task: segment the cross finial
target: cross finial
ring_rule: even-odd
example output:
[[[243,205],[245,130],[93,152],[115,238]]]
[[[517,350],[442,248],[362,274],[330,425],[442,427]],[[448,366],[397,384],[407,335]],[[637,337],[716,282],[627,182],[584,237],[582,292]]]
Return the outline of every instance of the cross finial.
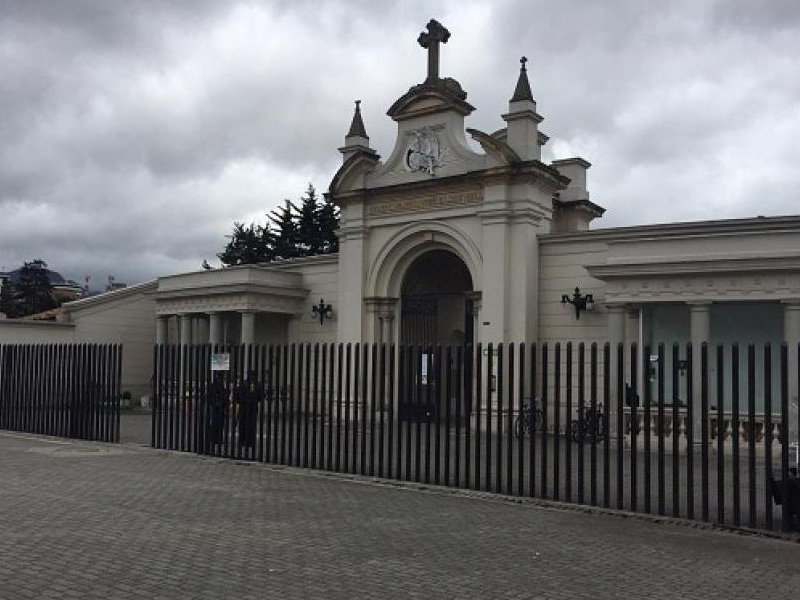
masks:
[[[450,32],[436,20],[431,19],[426,27],[427,32],[423,31],[418,38],[418,43],[424,48],[428,50],[428,72],[426,81],[439,80],[439,44],[447,42],[450,36]]]
[[[523,55],[520,59],[521,67],[521,71],[526,71],[526,64],[528,61],[528,59],[524,56]]]

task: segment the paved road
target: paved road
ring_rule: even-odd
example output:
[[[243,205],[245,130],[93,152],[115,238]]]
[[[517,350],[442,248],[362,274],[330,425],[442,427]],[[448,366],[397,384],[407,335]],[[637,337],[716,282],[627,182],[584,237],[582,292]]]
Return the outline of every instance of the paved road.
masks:
[[[108,445],[0,432],[0,599],[35,599],[299,598],[690,598],[786,598],[800,590],[800,545],[791,541],[734,534],[715,530],[518,502],[482,493],[429,489],[149,449],[134,444]]]

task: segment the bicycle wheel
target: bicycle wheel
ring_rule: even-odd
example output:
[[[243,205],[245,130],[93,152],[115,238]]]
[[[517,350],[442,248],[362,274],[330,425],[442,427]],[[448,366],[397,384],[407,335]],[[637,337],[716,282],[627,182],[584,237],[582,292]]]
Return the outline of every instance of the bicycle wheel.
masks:
[[[514,432],[515,438],[519,439],[523,437],[525,433],[526,425],[525,418],[519,415],[515,417],[514,424]]]

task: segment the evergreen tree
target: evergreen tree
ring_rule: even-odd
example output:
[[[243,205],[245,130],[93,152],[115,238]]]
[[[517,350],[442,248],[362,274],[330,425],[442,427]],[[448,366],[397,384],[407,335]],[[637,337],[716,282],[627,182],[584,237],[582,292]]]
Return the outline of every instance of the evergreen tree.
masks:
[[[293,258],[301,255],[297,239],[297,226],[296,217],[297,209],[291,201],[286,198],[283,208],[271,212],[269,216],[271,224],[274,226],[274,233],[272,250],[276,259],[282,259]]]
[[[300,256],[313,256],[321,253],[323,248],[323,241],[320,228],[320,210],[318,198],[315,190],[313,186],[309,183],[306,193],[301,199],[301,205],[297,212],[297,247]]]
[[[9,278],[4,278],[0,283],[0,313],[4,314],[8,317],[13,317],[14,308],[13,304],[12,285]]]
[[[227,236],[230,240],[226,246],[225,250],[216,256],[227,266],[232,266],[244,264],[255,264],[261,262],[265,262],[275,259],[272,250],[271,236],[268,225],[263,227],[255,223],[246,226],[240,222],[235,222],[231,235]]]
[[[13,283],[8,279],[3,285],[2,296],[2,310],[9,318],[18,318],[34,314],[55,308],[60,305],[53,295],[53,290],[47,275],[47,263],[40,259],[25,263],[18,271],[17,281]]]
[[[336,233],[338,229],[339,217],[338,209],[334,204],[329,196],[326,194],[319,209],[319,215],[318,219],[320,235],[320,253],[334,253],[339,251],[338,237]]]
[[[338,226],[338,210],[327,195],[321,200],[312,184],[309,184],[304,196],[300,200],[300,208],[287,198],[282,207],[267,214],[268,221],[265,226],[235,222],[225,250],[217,255],[224,265],[228,266],[266,262],[275,260],[338,252],[338,240],[336,233]]]

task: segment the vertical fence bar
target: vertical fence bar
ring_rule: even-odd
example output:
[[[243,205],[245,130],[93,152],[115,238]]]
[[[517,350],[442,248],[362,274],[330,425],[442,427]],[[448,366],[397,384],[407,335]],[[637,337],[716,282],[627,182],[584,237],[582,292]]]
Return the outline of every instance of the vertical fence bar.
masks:
[[[717,365],[717,467],[717,505],[718,513],[717,518],[719,523],[725,523],[725,463],[724,459],[725,449],[725,438],[726,432],[725,427],[724,402],[724,376],[725,372],[724,361],[724,347],[718,344],[716,361]]]
[[[578,427],[577,446],[577,503],[584,504],[584,476],[585,472],[584,455],[586,437],[589,435],[591,440],[597,440],[594,431],[594,412],[587,414],[585,392],[585,344],[581,341],[578,345],[576,359],[578,372],[577,379],[578,396],[577,401],[578,418],[584,422]],[[571,441],[567,438],[567,448],[573,447]],[[568,474],[568,479],[572,481],[571,470]],[[568,383],[568,393],[573,386]],[[567,463],[571,466],[571,460]]]
[[[740,459],[739,453],[740,451],[740,392],[739,387],[740,383],[739,372],[740,367],[739,360],[739,348],[737,343],[734,343],[731,348],[731,394],[732,416],[731,428],[732,434],[732,474],[733,496],[733,522],[736,527],[741,526]]]
[[[505,417],[506,456],[506,487],[505,492],[510,495],[514,493],[513,468],[513,425],[514,403],[515,345],[510,342],[507,352],[508,374],[507,378],[508,404]]]
[[[772,348],[769,343],[764,346],[763,365],[764,405],[764,452],[765,456],[764,461],[765,466],[764,481],[764,503],[766,519],[766,529],[773,529],[772,500],[772,443],[773,439],[772,408]]]
[[[367,421],[368,415],[367,408],[369,401],[368,376],[370,353],[369,354],[370,344],[363,345],[363,356],[361,368],[361,403],[360,407],[361,411],[360,446],[360,474],[364,476],[367,472]]]
[[[442,347],[437,345],[435,349],[434,366],[435,364],[434,380],[436,381],[434,397],[434,408],[428,424],[435,423],[434,456],[434,484],[439,485],[442,479],[441,465],[442,453],[442,423],[447,421],[447,406],[444,410],[445,415],[442,415],[442,392],[444,392],[445,406],[450,392],[449,357],[449,346],[444,349],[445,357],[444,364],[442,360]],[[449,470],[445,465],[445,483]],[[449,455],[446,450],[445,456]]]
[[[638,384],[638,378],[639,350],[636,344],[632,344],[630,350],[630,373],[631,383],[630,388],[631,392],[630,407],[630,438],[631,442],[630,455],[630,510],[636,513],[638,506],[638,499],[637,495],[638,489],[637,445],[639,434],[642,428],[639,426],[638,417],[638,406],[640,399]]]
[[[709,380],[708,363],[708,345],[704,341],[701,346],[701,457],[701,497],[702,521],[709,521],[709,411],[708,396],[709,392],[708,387]]]
[[[554,421],[553,430],[553,498],[558,501],[560,497],[560,460],[561,429],[560,425],[561,409],[561,405],[560,401],[561,395],[561,344],[556,342],[554,350],[554,394],[553,417]]]
[[[398,401],[398,420],[402,416],[399,414],[400,404],[404,405],[402,419],[398,425],[399,441],[403,441],[400,437],[400,430],[402,426],[404,436],[405,466],[405,479],[410,480],[411,476],[412,448],[411,426],[409,415],[409,402],[414,390],[411,381],[411,368],[413,364],[413,348],[409,346],[407,347],[402,347],[399,360],[399,365],[401,369],[398,385],[399,392]],[[399,472],[402,453],[399,450],[397,458]]]
[[[695,503],[694,490],[695,485],[694,478],[694,427],[695,417],[693,384],[694,380],[693,355],[693,348],[690,342],[686,347],[686,396],[687,394],[686,408],[686,515],[688,519],[694,519],[694,501]]]
[[[529,462],[528,474],[529,484],[529,496],[534,497],[536,493],[536,443],[537,439],[536,434],[536,424],[533,420],[534,414],[534,403],[537,397],[537,346],[535,342],[530,345],[530,356],[528,365],[529,377],[529,408],[531,413],[525,417],[530,419],[529,438],[528,448],[529,454],[528,458]],[[539,417],[539,427],[542,427],[542,419]]]
[[[302,463],[303,467],[308,467],[311,465],[310,456],[311,436],[313,435],[310,430],[311,420],[311,385],[312,351],[311,344],[306,343],[305,346],[305,352],[304,361],[301,362],[303,388],[302,393],[303,402],[302,405],[302,423],[303,427],[302,446]]]
[[[420,425],[424,422],[425,440],[424,438],[425,455],[424,468],[425,474],[424,479],[426,483],[431,483],[431,455],[432,443],[431,428],[436,418],[437,408],[434,404],[434,388],[438,396],[439,381],[437,374],[440,367],[440,363],[434,364],[434,346],[426,346],[425,356],[427,379],[424,385],[424,391],[425,407],[424,411],[420,411]]]
[[[617,396],[616,401],[617,410],[616,415],[616,508],[620,510],[624,508],[624,412],[625,382],[624,378],[625,366],[625,351],[624,344],[620,343],[614,348],[606,343],[606,356],[604,360],[604,370],[610,374],[611,368],[610,352],[616,352],[616,371],[615,375]]]
[[[652,347],[648,345],[644,347],[644,353],[642,357],[643,372],[642,381],[642,386],[644,389],[643,424],[643,463],[644,471],[643,478],[644,488],[643,492],[644,498],[644,512],[648,513],[652,513],[652,467],[651,440],[652,430],[652,404],[651,365]]]
[[[395,370],[396,360],[401,361],[402,359],[398,360],[396,350],[396,344],[390,344],[388,347],[388,375],[387,384],[388,414],[387,465],[387,476],[399,479],[401,476],[399,467],[400,447],[399,419],[397,422],[398,430],[395,437],[395,427],[396,423],[395,414]],[[393,468],[395,455],[398,460],[397,468]],[[395,453],[395,443],[397,443],[397,448]]]
[[[377,475],[382,478],[387,472],[385,468],[386,444],[388,435],[386,429],[387,391],[387,383],[386,344],[381,344],[379,348],[378,365],[379,375],[375,378],[378,382],[377,387],[373,384],[373,435],[376,418],[376,404],[380,401],[379,421],[378,426],[379,430],[378,451],[377,463],[378,463]]]
[[[492,411],[492,403],[494,383],[496,380],[493,372],[494,366],[494,353],[493,344],[489,343],[487,348],[486,373],[486,430],[485,453],[485,490],[490,491],[492,488],[491,484],[492,468],[492,421],[491,417]]]
[[[445,376],[444,380],[445,408],[444,423],[445,421],[444,436],[444,484],[448,486],[451,484],[450,477],[451,473],[450,464],[451,455],[450,442],[450,427],[451,399],[453,387],[452,373],[453,365],[452,346],[448,345],[445,349]],[[437,433],[441,432],[441,419],[438,420]],[[440,440],[437,439],[437,453],[440,446]],[[439,482],[439,474],[437,468],[437,485]]]
[[[518,363],[516,415],[521,420],[527,419],[523,408],[525,392],[525,344],[520,342],[519,346]],[[524,486],[525,473],[524,469],[525,455],[524,448],[525,442],[524,429],[519,432],[517,452],[517,482],[518,480],[517,492],[520,497],[525,493]],[[509,437],[512,437],[509,432]],[[530,433],[532,434],[532,427]]]
[[[503,405],[504,383],[504,358],[505,346],[501,343],[497,343],[497,367],[496,382],[497,382],[495,395],[496,401],[496,411],[495,409],[497,431],[496,432],[496,442],[495,455],[496,461],[494,469],[495,475],[495,486],[494,491],[498,493],[502,492],[503,460]]]
[[[475,356],[475,418],[476,428],[474,458],[474,483],[475,489],[481,489],[481,441],[483,438],[481,431],[481,409],[483,398],[483,383],[482,381],[483,367],[482,363],[483,347],[480,342],[477,346]]]
[[[666,357],[664,343],[659,343],[657,349],[658,362],[657,365],[658,382],[657,391],[658,395],[657,402],[657,418],[658,422],[657,453],[657,506],[658,514],[662,516],[666,514],[665,501],[665,438],[666,434],[665,393],[665,365]]]
[[[672,363],[671,367],[672,377],[672,455],[672,517],[680,517],[680,463],[679,444],[681,427],[680,426],[679,415],[680,393],[679,395],[680,349],[678,344],[673,344],[672,349]]]
[[[594,506],[598,505],[598,484],[597,480],[598,470],[597,460],[598,426],[601,430],[600,434],[604,441],[603,448],[603,472],[605,477],[608,454],[608,433],[607,414],[610,406],[604,382],[603,401],[598,405],[597,398],[598,388],[597,384],[598,374],[598,348],[596,343],[592,343],[590,347],[590,404],[595,420],[595,427],[592,427],[590,458],[590,503]],[[604,493],[607,488],[607,476],[604,480]]]
[[[344,443],[343,466],[344,473],[350,472],[350,412],[352,368],[352,345],[348,343],[346,349],[346,355],[344,381]],[[356,344],[356,354],[358,347]]]
[[[336,387],[336,433],[335,456],[335,471],[340,472],[342,469],[342,422],[343,420],[342,409],[343,397],[342,399],[343,385],[343,364],[346,360],[349,365],[349,359],[345,358],[349,355],[349,350],[345,351],[342,343],[339,343],[337,351],[336,370],[336,376],[337,380]],[[347,435],[344,430],[345,440]]]
[[[455,467],[454,478],[454,483],[455,487],[461,487],[461,459],[462,455],[461,448],[462,424],[463,412],[466,412],[466,395],[467,387],[464,380],[465,373],[464,356],[464,347],[460,345],[456,347],[456,355],[455,359],[456,375],[455,386],[456,410],[455,421],[456,425],[455,434],[454,463]],[[469,436],[466,440],[467,446],[467,452],[469,445]],[[464,470],[468,477],[469,468]],[[467,432],[470,430],[467,425]]]
[[[369,475],[374,476],[376,472],[375,464],[376,460],[376,434],[377,406],[378,402],[377,385],[379,380],[383,375],[383,371],[378,371],[378,345],[373,343],[371,346],[371,373],[370,396],[369,404],[370,408],[370,434],[369,467]],[[383,423],[381,419],[381,456],[382,454],[383,428]],[[382,472],[382,463],[379,468]]]
[[[542,370],[542,391],[541,400],[542,418],[541,441],[540,495],[541,498],[547,498],[548,494],[548,446],[547,442],[549,426],[548,415],[548,401],[547,394],[549,389],[548,385],[549,377],[548,371],[549,359],[548,345],[546,343],[542,345],[541,354]]]
[[[568,502],[572,502],[572,450],[573,442],[572,438],[573,422],[573,362],[574,358],[573,353],[573,344],[570,340],[566,345],[565,372],[565,413],[564,424],[565,434],[564,438],[565,446],[565,458],[564,462],[565,468],[565,492],[564,499]]]
[[[782,498],[788,498],[789,474],[789,403],[788,380],[788,347],[785,343],[781,345],[780,356],[780,391],[781,415],[780,428],[781,450],[781,469],[780,490]],[[782,532],[789,532],[792,527],[792,517],[789,502],[781,502],[781,510]]]
[[[747,431],[748,445],[749,497],[749,527],[756,527],[756,488],[757,484],[756,469],[756,459],[755,436],[756,432],[755,423],[755,368],[756,350],[754,345],[750,344],[748,348],[748,420]]]

